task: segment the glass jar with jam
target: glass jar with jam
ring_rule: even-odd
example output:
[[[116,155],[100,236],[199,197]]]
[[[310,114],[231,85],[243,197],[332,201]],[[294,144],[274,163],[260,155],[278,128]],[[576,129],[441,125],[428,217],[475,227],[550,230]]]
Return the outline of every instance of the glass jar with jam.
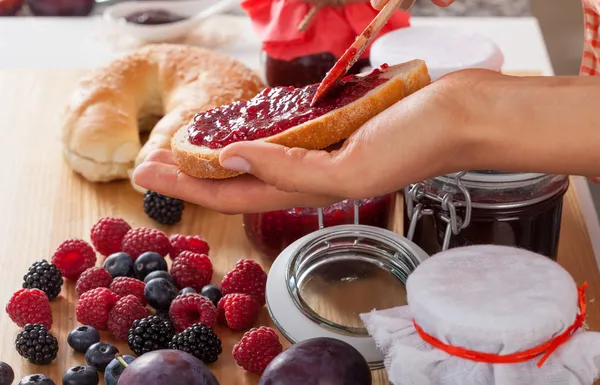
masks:
[[[254,29],[262,40],[262,61],[265,80],[269,87],[285,86],[302,87],[312,84],[320,83],[326,74],[376,15],[377,11],[366,1],[346,0],[241,0],[241,6],[250,18]],[[410,14],[397,10],[382,30],[382,34],[391,31],[409,26]],[[348,74],[356,74],[369,65],[369,46],[360,59],[350,70]]]
[[[321,210],[323,215],[319,216],[319,209],[313,208],[296,208],[262,213],[248,214],[243,215],[244,228],[248,239],[258,252],[267,258],[274,259],[287,247],[304,236],[322,228],[354,223],[387,229],[392,226],[394,206],[397,194],[393,193],[382,197],[358,200],[344,200]]]
[[[405,188],[406,209],[405,214],[406,223],[405,228],[406,236],[424,249],[430,255],[449,248],[477,244],[490,244],[520,247],[556,260],[561,226],[563,197],[569,186],[569,176],[532,173],[511,173],[483,170],[445,175]]]

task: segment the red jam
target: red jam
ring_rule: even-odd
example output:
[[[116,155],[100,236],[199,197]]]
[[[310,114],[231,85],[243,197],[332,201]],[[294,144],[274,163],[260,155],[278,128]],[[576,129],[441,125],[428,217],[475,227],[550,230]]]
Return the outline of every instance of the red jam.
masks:
[[[381,75],[381,70],[377,69],[365,76],[348,76],[321,101],[314,107],[309,106],[318,86],[314,84],[303,88],[285,87],[267,88],[251,100],[238,102],[210,110],[196,115],[188,127],[189,140],[191,144],[215,149],[224,147],[229,144],[234,142],[259,139],[274,135],[296,126],[324,115],[331,111],[349,104],[359,99],[366,93],[389,80]]]
[[[172,23],[180,21],[187,19],[186,17],[180,16],[165,10],[147,10],[133,13],[125,17],[126,21],[131,23],[145,25],[156,25]]]
[[[308,234],[318,230],[318,210],[313,208],[295,208],[286,210],[263,213],[244,215],[244,226],[247,237],[254,247],[263,255],[274,260],[284,249],[295,241]],[[385,228],[389,228],[391,221],[391,217],[396,194],[391,194],[383,197],[360,200],[359,213],[359,224]],[[345,200],[324,209],[324,227],[354,223],[354,200]]]

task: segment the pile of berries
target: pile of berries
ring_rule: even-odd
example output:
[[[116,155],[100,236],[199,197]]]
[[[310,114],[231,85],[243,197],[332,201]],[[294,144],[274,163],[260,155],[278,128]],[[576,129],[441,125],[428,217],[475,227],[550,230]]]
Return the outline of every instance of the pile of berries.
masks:
[[[249,330],[232,351],[237,364],[250,372],[261,373],[272,359],[283,350],[277,334],[270,328],[253,328],[264,305],[267,273],[253,260],[241,260],[224,277],[219,287],[211,284],[213,277],[213,266],[208,254],[210,250],[208,243],[200,236],[173,235],[169,237],[159,230],[141,227],[133,228],[122,218],[106,217],[99,220],[91,230],[91,244],[79,239],[67,240],[60,245],[52,256],[51,261],[41,260],[31,265],[23,280],[23,287],[13,295],[5,308],[9,316],[21,329],[14,344],[20,355],[36,365],[50,364],[57,356],[59,343],[51,332],[53,319],[50,302],[58,297],[65,280],[74,282],[77,294],[76,317],[81,325],[69,334],[68,343],[74,350],[85,354],[86,365],[75,366],[64,373],[63,384],[85,385],[98,383],[98,373],[104,372],[107,384],[115,384],[131,356],[121,356],[115,345],[100,341],[100,330],[109,330],[115,339],[125,341],[137,356],[156,350],[175,349],[189,353],[207,364],[215,363],[222,352],[221,341],[213,329],[219,323],[234,331]],[[105,256],[102,267],[96,267],[96,252]],[[171,269],[166,259],[168,255],[172,261]]]

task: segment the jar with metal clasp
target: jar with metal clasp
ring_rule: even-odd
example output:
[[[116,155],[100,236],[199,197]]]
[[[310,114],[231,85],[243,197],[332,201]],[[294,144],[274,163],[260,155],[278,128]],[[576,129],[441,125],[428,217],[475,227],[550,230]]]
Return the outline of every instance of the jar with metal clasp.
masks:
[[[493,244],[520,247],[556,260],[561,226],[563,197],[569,186],[569,176],[534,173],[511,173],[495,171],[481,170],[456,173],[434,178],[405,188],[405,198],[406,204],[405,219],[409,225],[405,227],[406,236],[431,254],[450,248],[475,244]]]
[[[292,343],[318,337],[328,337],[345,341],[359,351],[374,370],[383,368],[384,355],[369,335],[359,315],[376,309],[383,310],[407,304],[405,283],[408,277],[428,256],[419,246],[402,236],[386,229],[358,224],[358,216],[354,218],[354,224],[325,227],[323,209],[318,209],[319,229],[299,239],[286,248],[275,260],[269,272],[266,290],[267,306],[272,320],[283,335]],[[355,202],[355,215],[359,213],[359,203]]]

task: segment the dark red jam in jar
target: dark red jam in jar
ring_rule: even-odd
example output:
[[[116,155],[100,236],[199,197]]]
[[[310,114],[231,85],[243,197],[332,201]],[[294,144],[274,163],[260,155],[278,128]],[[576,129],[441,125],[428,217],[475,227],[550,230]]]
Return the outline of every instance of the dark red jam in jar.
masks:
[[[508,173],[484,170],[443,176],[414,185],[404,191],[407,204],[405,234],[431,255],[444,249],[476,244],[493,244],[520,247],[556,259],[561,225],[563,197],[569,186],[568,176],[558,175],[523,173]]]
[[[370,74],[362,76],[347,76],[337,85],[315,106],[310,105],[319,84],[310,85],[302,88],[288,87],[267,88],[249,101],[242,101],[216,108],[197,114],[188,126],[189,142],[194,145],[203,146],[213,149],[221,148],[234,142],[259,139],[274,135],[324,115],[334,110],[345,106],[359,99],[367,93],[390,79],[389,75],[379,69],[374,69]]]
[[[266,82],[270,87],[288,86],[301,87],[321,82],[327,73],[337,62],[337,58],[332,53],[319,53],[300,57],[289,60],[283,60],[264,54],[264,74]],[[353,75],[361,72],[361,70],[369,66],[369,60],[364,58],[358,60],[347,73]]]
[[[153,10],[139,11],[126,16],[125,19],[128,22],[136,24],[145,25],[156,25],[173,23],[187,19],[188,18],[173,13],[169,11],[160,9],[155,9]]]
[[[243,218],[246,235],[253,246],[263,255],[274,260],[286,247],[302,237],[319,229],[318,209],[312,208],[294,208],[286,210],[252,214],[245,214]],[[396,193],[381,197],[359,200],[359,224],[389,229],[392,224],[392,216]],[[355,200],[345,200],[323,209],[323,226],[328,227],[354,223]]]

